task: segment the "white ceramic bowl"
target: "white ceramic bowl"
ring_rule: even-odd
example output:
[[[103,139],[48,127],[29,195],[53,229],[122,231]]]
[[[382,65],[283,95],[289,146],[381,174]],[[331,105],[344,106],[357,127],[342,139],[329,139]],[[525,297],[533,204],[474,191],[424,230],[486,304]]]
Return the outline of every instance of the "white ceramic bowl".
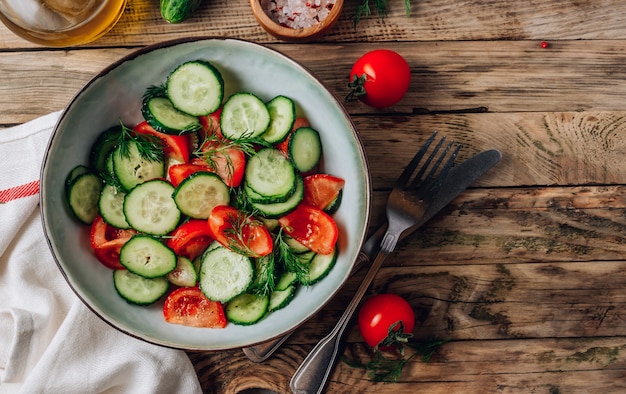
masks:
[[[43,163],[41,175],[41,210],[44,229],[49,245],[59,267],[70,286],[89,308],[112,326],[130,335],[155,344],[182,349],[210,351],[244,347],[269,340],[293,330],[315,314],[336,294],[348,277],[365,236],[369,216],[371,188],[368,168],[362,147],[354,126],[342,105],[310,72],[290,58],[263,46],[235,39],[195,38],[162,43],[137,51],[106,68],[88,83],[71,101],[61,116],[52,135]],[[299,114],[307,117],[314,128],[320,132],[323,145],[325,171],[344,178],[346,182],[342,204],[335,217],[340,229],[340,254],[336,265],[328,277],[311,287],[301,287],[290,305],[269,315],[259,323],[247,327],[230,324],[224,329],[193,328],[166,323],[162,315],[162,301],[147,307],[134,306],[125,302],[114,290],[111,271],[97,261],[89,246],[89,228],[74,221],[65,203],[64,178],[75,165],[88,163],[89,149],[100,132],[120,122],[133,125],[143,120],[140,111],[141,97],[148,86],[161,83],[176,66],[186,61],[204,58],[218,66],[225,79],[226,97],[236,91],[252,91],[267,101],[280,93],[293,98],[297,104]]]

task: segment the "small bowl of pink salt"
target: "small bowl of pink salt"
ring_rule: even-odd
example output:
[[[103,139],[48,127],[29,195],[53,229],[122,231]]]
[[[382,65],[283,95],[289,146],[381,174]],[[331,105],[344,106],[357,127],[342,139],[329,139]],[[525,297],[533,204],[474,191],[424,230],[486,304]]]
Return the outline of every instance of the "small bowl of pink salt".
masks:
[[[302,42],[313,41],[322,37],[332,28],[340,16],[343,5],[343,0],[251,0],[251,7],[258,22],[268,33],[281,40],[293,42]]]

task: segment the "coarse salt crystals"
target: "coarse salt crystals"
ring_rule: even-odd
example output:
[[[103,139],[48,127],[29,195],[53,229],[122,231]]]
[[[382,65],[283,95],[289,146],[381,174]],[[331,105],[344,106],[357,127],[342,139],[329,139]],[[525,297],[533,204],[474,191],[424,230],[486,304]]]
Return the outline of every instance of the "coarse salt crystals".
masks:
[[[327,17],[335,4],[335,0],[269,0],[267,1],[262,1],[266,14],[275,22],[283,26],[295,29],[311,27],[316,25]]]

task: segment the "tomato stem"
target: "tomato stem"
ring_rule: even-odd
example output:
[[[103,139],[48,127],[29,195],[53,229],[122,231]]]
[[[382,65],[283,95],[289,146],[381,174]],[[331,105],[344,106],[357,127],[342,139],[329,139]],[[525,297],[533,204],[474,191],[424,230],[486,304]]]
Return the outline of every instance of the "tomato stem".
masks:
[[[359,75],[361,76],[354,75],[353,79],[348,83],[348,88],[351,90],[345,98],[345,102],[350,102],[358,100],[360,97],[364,97],[367,93],[364,85],[367,80],[367,75],[365,74]]]

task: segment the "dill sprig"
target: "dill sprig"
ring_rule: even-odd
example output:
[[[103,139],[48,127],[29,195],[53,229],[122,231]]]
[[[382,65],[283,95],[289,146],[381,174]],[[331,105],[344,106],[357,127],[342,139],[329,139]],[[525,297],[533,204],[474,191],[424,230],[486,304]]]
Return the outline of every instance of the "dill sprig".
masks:
[[[261,295],[270,295],[272,291],[274,291],[276,286],[275,279],[275,258],[273,252],[267,255],[256,259],[256,263],[255,278],[253,284],[253,291]]]
[[[167,90],[166,86],[164,84],[160,85],[152,85],[147,88],[142,98],[144,101],[150,98],[157,97],[167,97]]]
[[[255,258],[261,257],[256,253],[247,245],[247,241],[244,236],[244,227],[249,226],[265,226],[262,222],[257,219],[251,214],[241,211],[241,214],[233,213],[229,213],[227,220],[231,226],[223,231],[228,240],[228,248],[237,253]]]
[[[371,16],[370,0],[362,0],[357,6],[353,20],[353,24],[356,31],[357,25],[363,17]],[[377,15],[383,20],[387,15],[387,10],[388,0],[374,0],[374,6],[376,10]],[[411,11],[411,7],[410,0],[404,0],[405,13],[408,17]]]
[[[283,265],[285,271],[291,272],[295,273],[298,279],[304,279],[308,272],[308,266],[304,264],[298,255],[293,252],[293,251],[284,239],[282,227],[276,235],[274,248],[278,256],[279,260]]]
[[[350,366],[356,368],[361,368],[367,371],[368,377],[371,381],[378,382],[395,382],[399,379],[406,364],[416,357],[421,356],[423,362],[428,363],[431,359],[433,354],[438,350],[440,346],[450,341],[450,339],[446,339],[442,340],[434,339],[423,342],[411,341],[412,333],[404,333],[404,326],[401,320],[399,322],[390,326],[387,338],[374,348],[371,359],[366,364],[359,360],[351,360],[343,357],[343,361]],[[408,356],[405,355],[405,347],[411,348],[414,351]],[[391,349],[384,352],[380,349]],[[395,326],[399,329],[394,330]]]
[[[156,136],[139,133],[133,133],[132,129],[129,128],[122,124],[121,131],[118,137],[118,142],[117,142],[119,153],[122,157],[129,158],[131,154],[130,149],[131,144],[135,145],[141,158],[148,161],[164,161],[164,152],[163,141]]]

